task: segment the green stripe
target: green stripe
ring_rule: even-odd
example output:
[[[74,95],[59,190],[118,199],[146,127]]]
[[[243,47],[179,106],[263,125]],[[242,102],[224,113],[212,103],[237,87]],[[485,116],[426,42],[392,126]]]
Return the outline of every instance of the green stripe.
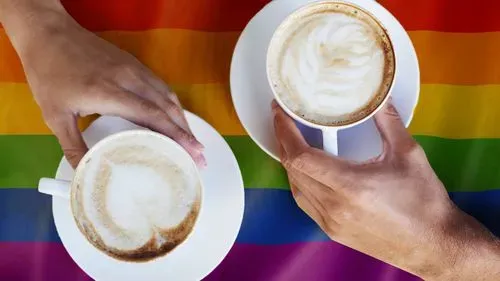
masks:
[[[420,143],[426,152],[431,165],[450,192],[463,191],[478,191],[496,189],[500,188],[500,139],[448,139],[426,136],[415,136],[416,140]],[[234,151],[242,169],[246,186],[268,188],[288,188],[286,177],[282,169],[274,169],[270,167],[278,164],[258,148],[249,137],[231,137],[229,141]]]
[[[437,137],[423,136],[414,136],[425,150],[430,163],[434,170],[450,192],[459,191],[479,191],[496,189],[500,188],[500,139],[445,139]]]
[[[29,187],[36,188],[39,178],[44,177],[54,177],[60,160],[63,155],[56,138],[54,136],[26,135],[2,135],[0,138],[0,187]]]
[[[0,135],[0,188],[5,187],[36,188],[39,178],[44,177],[53,177],[62,156],[62,152],[55,137],[46,135]],[[269,157],[248,137],[225,137],[226,140],[237,157],[243,175],[245,186],[277,187],[287,189],[286,174],[278,162]]]
[[[263,151],[247,136],[227,136],[225,138],[233,151],[238,161],[243,177],[245,187],[249,187],[289,189],[286,173],[279,162],[270,157]]]
[[[482,139],[456,140],[425,136],[415,136],[424,148],[433,167],[438,175],[447,187],[448,191],[479,191],[500,188],[500,139]],[[56,139],[52,136],[5,136],[0,136],[0,186],[7,187],[35,187],[40,177],[53,176],[56,170],[62,153]],[[288,189],[286,174],[277,162],[268,156],[247,136],[224,137],[231,147],[237,158],[241,169],[246,187],[273,188]]]

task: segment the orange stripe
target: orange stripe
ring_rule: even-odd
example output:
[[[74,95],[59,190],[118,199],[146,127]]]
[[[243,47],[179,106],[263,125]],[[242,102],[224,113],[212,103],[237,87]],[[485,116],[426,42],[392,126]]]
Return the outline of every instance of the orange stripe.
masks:
[[[498,16],[500,8],[500,1],[496,0],[481,0],[476,2],[468,1],[446,0],[414,0],[410,1],[398,0],[378,0],[381,4],[394,14],[407,30],[427,30],[449,32],[485,32],[500,31],[500,17]]]
[[[149,0],[145,1],[139,0],[96,0],[74,1],[67,0],[62,2],[74,18],[84,26],[94,31],[115,30],[126,30],[133,31],[157,28],[177,28],[210,31],[241,31],[247,23],[269,0],[247,0],[243,1],[227,0]]]
[[[500,32],[482,33],[448,33],[425,31],[414,31],[409,33],[417,52],[421,70],[421,82],[431,84],[446,84],[467,85],[490,84],[500,84]]]
[[[137,32],[112,31],[100,33],[101,36],[136,56],[162,78],[170,83],[185,84],[227,83],[231,57],[233,49],[238,37],[238,32],[226,32],[216,33],[192,31],[173,29],[156,30]],[[482,84],[500,84],[500,64],[495,62],[500,62],[500,32],[482,33],[447,33],[427,31],[414,31],[409,33],[416,48],[420,63],[422,83],[439,84],[473,85]],[[0,82],[26,82],[20,63],[5,34],[0,33]]]
[[[15,82],[23,82],[26,80],[25,78],[23,69],[17,54],[12,46],[3,29],[0,29],[0,81]]]
[[[239,34],[235,32],[224,32],[216,33],[170,29],[155,30],[136,32],[113,31],[98,33],[102,37],[134,55],[158,75],[169,83],[184,84],[223,83],[228,81],[231,56]],[[0,82],[26,82],[21,65],[12,47],[4,33],[0,32]]]

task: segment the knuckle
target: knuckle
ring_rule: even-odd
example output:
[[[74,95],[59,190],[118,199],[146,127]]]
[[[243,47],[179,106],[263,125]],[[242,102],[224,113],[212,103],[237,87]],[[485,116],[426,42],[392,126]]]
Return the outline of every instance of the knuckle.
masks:
[[[144,99],[140,99],[138,102],[138,104],[139,108],[149,116],[152,118],[159,118],[163,116],[164,114],[160,109],[151,102],[148,100]]]
[[[401,151],[400,151],[403,155],[411,158],[425,156],[425,153],[423,149],[419,144],[418,142],[417,142],[413,139],[411,139],[411,140],[401,147]]]
[[[175,103],[171,101],[166,101],[164,105],[164,109],[165,111],[176,115],[180,113],[181,112],[181,108],[175,104]]]
[[[174,125],[172,135],[172,137],[178,141],[182,141],[184,143],[189,144],[193,144],[197,142],[196,138],[191,134],[184,130],[180,127],[176,125]]]
[[[70,163],[75,167],[77,166],[81,159],[82,159],[85,152],[84,151],[80,149],[68,148],[63,148],[63,152],[65,156],[69,163]]]
[[[291,158],[289,162],[290,168],[292,168],[296,170],[304,170],[305,167],[310,163],[312,156],[311,152],[307,150],[304,151]]]
[[[291,170],[293,166],[292,163],[293,161],[294,160],[289,157],[283,157],[282,160],[282,164],[287,171]]]
[[[60,131],[60,128],[65,126],[66,122],[65,118],[57,111],[53,111],[51,110],[47,111],[43,110],[42,113],[45,122],[48,127],[56,134]]]
[[[422,147],[415,141],[413,141],[408,143],[404,146],[400,148],[396,152],[393,156],[391,162],[395,169],[401,173],[405,174],[412,169],[415,165],[419,165],[424,163],[428,164],[428,162],[426,154]]]
[[[84,88],[87,93],[98,93],[109,90],[110,89],[109,84],[105,78],[100,76],[96,76],[90,75],[92,76],[88,76],[83,79],[83,84]]]
[[[182,129],[178,127],[178,130],[180,133],[181,138],[185,140],[187,143],[192,144],[196,143],[197,141],[195,137]]]
[[[180,102],[179,98],[176,93],[172,91],[169,88],[167,92],[167,97],[173,101],[175,103],[181,104],[180,103]]]
[[[391,118],[401,119],[400,118],[400,116],[397,110],[393,104],[391,103],[389,103],[384,111],[385,115]]]
[[[139,78],[140,74],[139,70],[135,66],[128,64],[123,64],[115,66],[114,74],[115,72],[115,78],[117,79],[126,81],[130,79],[134,79],[134,80]]]
[[[325,219],[322,215],[320,219],[318,222],[319,225],[328,236],[332,238],[336,236],[338,233],[338,223],[334,220],[330,218],[331,219]]]
[[[301,195],[300,192],[295,185],[291,184],[290,187],[291,192],[292,196],[295,200],[298,200]],[[289,181],[290,182],[291,182],[290,178]]]

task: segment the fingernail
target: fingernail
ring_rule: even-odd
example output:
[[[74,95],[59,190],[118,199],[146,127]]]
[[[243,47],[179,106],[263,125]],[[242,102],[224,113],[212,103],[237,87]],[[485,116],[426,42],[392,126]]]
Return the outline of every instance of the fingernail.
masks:
[[[292,194],[294,197],[298,197],[302,196],[302,192],[295,187],[296,186],[291,186],[290,189],[291,187]]]
[[[278,108],[279,105],[278,104],[276,101],[277,100],[273,100],[271,104],[271,106],[273,110]]]
[[[198,150],[203,151],[205,148],[205,146],[199,142],[198,142],[196,146],[196,147]]]
[[[196,162],[198,166],[198,167],[202,169],[207,167],[207,163],[205,157],[203,155],[199,155],[197,158]]]
[[[205,149],[204,145],[195,138],[191,140],[191,142],[192,148],[196,150],[201,152],[202,151]]]

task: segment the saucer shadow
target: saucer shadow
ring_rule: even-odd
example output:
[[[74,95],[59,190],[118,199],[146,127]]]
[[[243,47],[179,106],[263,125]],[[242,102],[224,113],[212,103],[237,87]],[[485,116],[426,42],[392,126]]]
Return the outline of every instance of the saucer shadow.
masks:
[[[373,118],[372,118],[354,127],[338,131],[339,157],[352,161],[361,162],[377,156],[382,152],[382,143],[380,135],[374,123]],[[313,147],[320,149],[323,149],[322,131],[314,128],[309,127],[296,121],[295,123],[304,137],[307,143]]]
[[[321,130],[309,127],[297,121],[295,121],[296,124],[299,130],[300,130],[306,141],[309,145],[316,148],[321,149],[323,148],[322,134]]]

